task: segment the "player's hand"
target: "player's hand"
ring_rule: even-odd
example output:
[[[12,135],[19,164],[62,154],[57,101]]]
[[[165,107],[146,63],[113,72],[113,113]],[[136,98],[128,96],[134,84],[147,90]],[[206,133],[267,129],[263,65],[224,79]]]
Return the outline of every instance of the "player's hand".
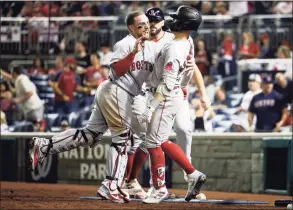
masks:
[[[280,132],[281,128],[283,124],[282,122],[278,122],[277,124],[276,122],[276,125],[274,129],[272,130],[275,132]]]
[[[142,36],[136,40],[134,48],[132,52],[134,54],[135,54],[142,50],[144,46],[144,42],[146,39],[146,37],[144,36]]]
[[[193,71],[196,64],[195,63],[195,59],[193,57],[189,56],[188,55],[187,62],[185,64],[185,70],[188,71]]]
[[[138,120],[140,123],[144,123],[145,122],[150,123],[150,122],[152,118],[153,113],[155,109],[156,108],[151,107],[153,106],[148,106],[144,113],[142,115],[138,116]]]
[[[211,105],[211,102],[209,97],[207,96],[209,95],[202,95],[200,98],[200,100],[201,104],[205,111],[208,110]]]

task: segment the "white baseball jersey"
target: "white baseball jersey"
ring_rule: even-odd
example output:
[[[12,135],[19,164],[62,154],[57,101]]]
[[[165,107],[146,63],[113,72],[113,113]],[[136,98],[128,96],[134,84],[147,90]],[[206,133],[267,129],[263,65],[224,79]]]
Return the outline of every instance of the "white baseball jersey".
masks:
[[[140,93],[142,85],[146,80],[150,74],[153,70],[153,66],[155,61],[156,52],[156,48],[154,42],[148,41],[144,41],[144,48],[136,54],[131,66],[128,72],[124,75],[120,77],[117,77],[113,69],[111,69],[110,74],[110,78],[116,82],[116,84],[126,91],[134,96],[138,95]],[[132,35],[128,35],[123,39],[115,44],[114,48],[114,52],[113,56],[111,60],[111,64],[112,64],[124,58],[133,51],[135,45],[136,39]]]
[[[176,85],[180,86],[181,84],[182,75],[184,74],[185,63],[188,57],[191,53],[193,49],[191,42],[188,40],[172,40],[171,42],[164,45],[164,46],[158,54],[155,63],[154,67],[154,71],[152,73],[150,83],[152,87],[158,87],[158,86],[162,81],[164,76],[168,75],[169,78],[169,76],[177,78],[175,85]]]

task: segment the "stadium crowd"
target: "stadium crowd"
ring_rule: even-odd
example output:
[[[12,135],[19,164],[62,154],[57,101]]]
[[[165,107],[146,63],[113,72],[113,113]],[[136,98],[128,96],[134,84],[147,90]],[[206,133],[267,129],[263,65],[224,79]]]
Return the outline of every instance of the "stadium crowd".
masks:
[[[19,1],[15,2],[11,1],[5,1],[1,3],[2,14],[7,17],[46,17],[51,16],[55,17],[74,16],[104,16],[115,15],[124,17],[128,12],[135,10],[144,11],[148,8],[153,7],[159,7],[165,12],[176,9],[179,4],[188,4],[194,7],[204,15],[221,15],[230,14],[233,16],[237,16],[247,14],[292,14],[292,2],[288,1],[273,2],[263,1],[233,1],[229,2],[219,1],[215,2],[207,1],[195,1],[191,2],[177,1],[134,1],[93,1],[89,2],[83,1],[54,1],[50,2],[40,1]]]
[[[251,74],[248,79],[247,86],[249,90],[245,93],[237,93],[235,79],[230,81],[226,79],[237,74],[236,60],[257,58],[262,59],[277,58],[281,59],[292,58],[292,49],[287,39],[279,43],[277,48],[272,48],[270,36],[266,33],[262,33],[255,37],[251,32],[243,32],[241,46],[236,48],[237,37],[230,33],[225,33],[215,53],[209,50],[205,40],[194,38],[195,50],[195,61],[205,80],[208,93],[212,101],[212,108],[205,113],[200,105],[196,88],[192,82],[189,88],[189,98],[193,131],[204,132],[217,131],[221,132],[274,131],[287,131],[292,125],[292,67],[281,62],[265,67],[278,73],[273,75],[257,74]],[[13,67],[11,72],[7,69],[1,71],[1,132],[18,131],[58,131],[72,127],[82,127],[90,114],[91,106],[94,100],[95,91],[99,84],[108,78],[110,69],[109,65],[112,54],[111,46],[104,45],[93,51],[87,50],[88,44],[82,39],[76,39],[73,57],[64,52],[67,44],[64,38],[59,44],[60,55],[57,55],[53,66],[45,65],[45,61],[38,56],[34,61],[32,66]],[[7,17],[88,16],[99,16],[118,15],[123,18],[129,11],[136,10],[144,11],[150,7],[160,7],[166,12],[176,9],[179,2],[162,2],[158,1],[142,2],[126,2],[122,1],[108,2],[94,2],[68,1],[54,2],[26,1],[24,2],[1,2],[2,14]],[[292,2],[223,2],[195,1],[191,4],[205,15],[224,15],[229,14],[235,17],[251,14],[271,14],[278,13],[285,14],[292,13]],[[98,29],[101,23],[94,21],[79,22],[82,26]],[[259,66],[255,70],[264,70],[264,66]],[[22,120],[31,122],[28,126]],[[256,100],[263,101],[258,104]]]

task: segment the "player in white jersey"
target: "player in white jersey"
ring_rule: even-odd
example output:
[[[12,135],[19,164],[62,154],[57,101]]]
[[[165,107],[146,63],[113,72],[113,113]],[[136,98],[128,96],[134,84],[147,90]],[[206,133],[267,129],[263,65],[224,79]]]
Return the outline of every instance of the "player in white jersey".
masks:
[[[202,185],[206,179],[205,175],[199,171],[195,169],[179,146],[167,140],[169,136],[175,117],[183,102],[183,93],[181,89],[182,76],[186,74],[185,69],[185,65],[190,53],[192,46],[188,38],[192,31],[197,31],[202,19],[200,13],[195,9],[189,6],[180,6],[175,13],[169,15],[174,19],[168,25],[171,31],[174,33],[175,37],[171,42],[165,45],[157,56],[153,72],[152,72],[150,81],[153,98],[149,101],[146,111],[138,118],[141,122],[145,121],[148,122],[147,128],[145,145],[150,155],[152,178],[154,188],[150,196],[143,200],[144,203],[159,203],[168,197],[168,192],[165,185],[165,160],[163,150],[172,159],[177,162],[186,173],[188,181],[188,189],[184,200],[191,201],[192,197],[198,194]],[[202,77],[197,68],[197,84],[201,97],[203,107],[207,109],[210,103],[206,93]]]
[[[192,140],[191,127],[191,123],[189,111],[189,104],[187,100],[184,100],[183,104],[175,118],[174,125],[175,131],[177,135],[177,139],[176,143],[178,143],[190,161],[191,159],[191,148]],[[150,24],[150,37],[152,41],[156,43],[157,49],[162,49],[164,45],[174,39],[174,34],[167,32],[163,31],[164,21],[164,14],[160,8],[149,8],[146,12],[146,16],[148,17]],[[142,167],[149,153],[143,148],[137,148],[135,155],[132,149],[130,156],[134,159],[133,165],[130,166],[131,162],[128,162],[128,166],[131,170],[127,171],[126,176],[126,180],[124,188],[131,195],[137,194],[135,195],[145,196],[144,192],[137,180],[138,174]],[[144,111],[143,107],[145,107],[147,96],[145,95],[152,94],[147,91],[140,95],[135,98],[133,106],[134,112],[138,115],[142,114]],[[189,38],[192,44],[191,53],[190,57],[193,58],[194,56],[194,50],[193,41],[191,37]],[[146,90],[150,89],[150,81],[146,81]],[[187,95],[186,84],[182,88],[184,93]],[[187,76],[188,79],[187,84],[192,76],[192,73]],[[147,195],[153,190],[150,188]],[[146,130],[146,125],[141,127],[145,127],[144,130]]]
[[[31,142],[29,154],[33,169],[43,160],[45,156],[74,149],[80,146],[93,146],[100,141],[104,132],[109,128],[112,136],[112,142],[108,154],[106,172],[106,178],[97,192],[98,195],[105,199],[120,203],[129,202],[129,196],[120,189],[123,179],[127,162],[127,153],[138,138],[133,135],[131,127],[135,128],[136,123],[132,124],[132,109],[133,97],[139,94],[143,83],[153,69],[155,53],[149,53],[153,51],[153,42],[143,41],[149,37],[149,22],[144,13],[133,11],[126,18],[126,23],[129,30],[130,34],[120,41],[114,47],[114,54],[111,61],[111,68],[110,79],[102,83],[98,88],[96,92],[93,111],[86,127],[79,129],[71,129],[61,133],[57,134],[50,139],[34,137]]]

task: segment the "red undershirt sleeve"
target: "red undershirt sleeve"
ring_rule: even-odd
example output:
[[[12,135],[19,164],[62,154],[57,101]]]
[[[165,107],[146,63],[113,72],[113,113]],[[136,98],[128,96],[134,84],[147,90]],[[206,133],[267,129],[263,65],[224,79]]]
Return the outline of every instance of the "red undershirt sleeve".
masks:
[[[129,69],[135,57],[135,54],[131,53],[129,54],[124,58],[112,64],[112,66],[117,76],[123,76]]]

